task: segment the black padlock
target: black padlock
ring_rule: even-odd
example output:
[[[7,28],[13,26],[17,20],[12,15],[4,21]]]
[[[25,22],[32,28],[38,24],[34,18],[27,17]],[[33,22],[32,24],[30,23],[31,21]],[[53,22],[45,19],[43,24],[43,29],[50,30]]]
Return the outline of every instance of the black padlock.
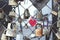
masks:
[[[28,19],[30,16],[29,10],[27,8],[24,12],[24,19]]]

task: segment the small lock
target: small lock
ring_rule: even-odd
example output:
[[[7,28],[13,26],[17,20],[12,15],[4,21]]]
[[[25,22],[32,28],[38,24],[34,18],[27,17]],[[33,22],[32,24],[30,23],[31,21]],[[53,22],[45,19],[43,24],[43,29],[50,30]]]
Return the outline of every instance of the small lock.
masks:
[[[1,8],[0,10],[0,19],[3,19],[4,17],[4,12]]]
[[[28,25],[26,23],[25,26],[26,30],[28,27]]]
[[[7,40],[6,34],[7,33],[3,32],[1,38],[1,40]]]
[[[13,11],[10,11],[9,16],[11,17],[15,17],[16,14],[15,11],[11,10]]]
[[[39,13],[36,15],[37,19],[37,20],[41,20],[42,19],[42,15],[43,14]]]
[[[37,26],[35,32],[36,37],[41,37],[43,32],[41,24],[37,24]]]
[[[24,19],[28,19],[30,16],[29,10],[27,9],[25,9],[24,14]]]
[[[11,37],[16,37],[16,28],[12,26],[11,27],[12,23],[8,23],[6,34],[6,36]]]
[[[16,6],[17,6],[17,1],[15,0],[9,0],[9,5]]]

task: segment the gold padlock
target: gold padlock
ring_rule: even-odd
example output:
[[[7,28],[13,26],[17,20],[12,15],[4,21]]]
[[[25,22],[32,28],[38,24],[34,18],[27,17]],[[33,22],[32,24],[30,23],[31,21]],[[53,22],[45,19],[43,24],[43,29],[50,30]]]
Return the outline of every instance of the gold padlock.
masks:
[[[16,6],[17,6],[17,1],[15,0],[9,0],[9,5]]]
[[[0,19],[3,19],[4,17],[4,12],[1,8],[0,10]]]
[[[36,37],[41,37],[43,33],[43,32],[42,28],[40,24],[36,25],[39,27],[35,30],[35,33]]]

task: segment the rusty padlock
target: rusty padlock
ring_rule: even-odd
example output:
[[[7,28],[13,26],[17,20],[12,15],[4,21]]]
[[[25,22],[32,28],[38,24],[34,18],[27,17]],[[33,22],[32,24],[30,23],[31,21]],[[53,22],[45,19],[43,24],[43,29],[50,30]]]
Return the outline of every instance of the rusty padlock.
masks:
[[[11,37],[16,37],[16,32],[17,28],[16,24],[12,25],[14,23],[8,23],[6,34],[6,36]]]

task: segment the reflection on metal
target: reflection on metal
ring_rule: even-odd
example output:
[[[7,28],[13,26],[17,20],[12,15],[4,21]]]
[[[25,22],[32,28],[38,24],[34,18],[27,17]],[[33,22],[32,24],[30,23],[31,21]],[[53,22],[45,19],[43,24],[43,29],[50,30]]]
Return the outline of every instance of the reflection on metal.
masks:
[[[6,30],[4,30],[3,34],[2,32],[1,40],[7,40],[6,34]]]
[[[10,11],[9,16],[11,17],[15,17],[16,14],[14,8]]]
[[[36,28],[37,28],[35,31],[36,38],[37,37],[41,37],[43,34],[43,30],[41,24],[37,24]]]
[[[30,16],[29,10],[27,9],[25,9],[24,14],[24,19],[28,19]]]
[[[11,37],[16,37],[16,33],[17,27],[15,23],[8,23],[6,34],[6,36]]]

